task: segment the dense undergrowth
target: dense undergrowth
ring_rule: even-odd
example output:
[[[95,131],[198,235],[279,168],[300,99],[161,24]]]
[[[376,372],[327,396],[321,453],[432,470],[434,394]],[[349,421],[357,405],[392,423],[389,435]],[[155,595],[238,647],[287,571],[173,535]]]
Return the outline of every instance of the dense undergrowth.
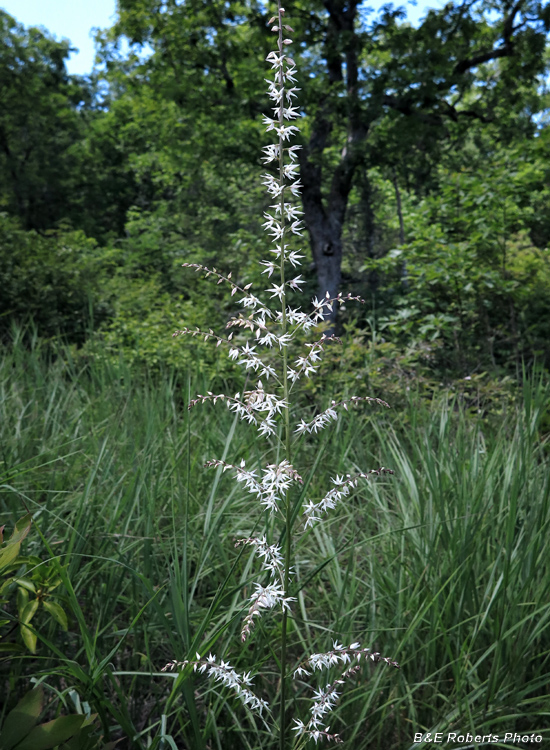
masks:
[[[159,671],[168,660],[213,647],[223,659],[240,630],[242,593],[250,583],[251,558],[233,543],[253,533],[249,501],[220,472],[214,476],[201,468],[208,459],[229,452],[261,458],[259,444],[222,408],[187,412],[188,397],[211,386],[169,372],[139,373],[121,358],[76,360],[67,348],[52,359],[38,343],[30,349],[17,344],[3,350],[0,368],[1,515],[7,534],[28,509],[35,521],[20,550],[41,560],[21,566],[19,577],[42,568],[54,571],[61,583],[45,597],[68,613],[66,632],[42,605],[31,622],[38,641],[34,655],[22,639],[15,581],[5,589],[0,646],[19,650],[0,654],[0,682],[7,697],[0,720],[38,680],[50,701],[48,716],[79,711],[97,713],[96,729],[120,748],[270,748],[270,735],[252,727],[241,704],[196,677],[194,683]],[[321,527],[303,535],[297,549],[299,596],[289,649],[326,650],[328,633],[345,642],[352,632],[398,660],[400,672],[367,671],[343,697],[332,725],[333,731],[345,727],[346,748],[408,748],[419,731],[537,732],[548,739],[550,618],[550,573],[545,547],[550,528],[550,477],[547,435],[549,392],[544,380],[531,377],[510,397],[481,410],[464,396],[443,390],[426,398],[412,392],[390,411],[357,410],[310,446],[310,467],[303,493],[312,492],[332,475],[352,472],[361,466],[389,466],[396,475],[365,486]],[[236,667],[271,662],[277,622],[263,617],[247,647],[231,657]],[[267,676],[255,686],[270,703],[278,696],[277,676]],[[298,683],[295,701],[304,699]]]

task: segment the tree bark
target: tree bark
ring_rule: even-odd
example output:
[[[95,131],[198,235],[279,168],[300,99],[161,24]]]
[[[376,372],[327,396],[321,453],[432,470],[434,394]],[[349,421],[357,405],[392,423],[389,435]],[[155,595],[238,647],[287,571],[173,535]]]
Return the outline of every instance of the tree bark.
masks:
[[[342,233],[348,199],[352,186],[354,172],[360,162],[358,148],[365,139],[368,131],[363,118],[357,90],[359,41],[354,28],[359,0],[345,3],[340,0],[323,0],[329,15],[325,44],[325,57],[327,65],[329,86],[315,116],[309,142],[303,145],[300,153],[300,168],[304,217],[309,234],[314,264],[317,272],[318,286],[317,296],[335,298],[340,290],[342,254]],[[342,64],[345,59],[345,84],[348,106],[347,139],[339,163],[332,176],[328,196],[324,199],[322,193],[322,175],[321,157],[329,142],[333,126],[332,119],[334,115],[331,99],[335,85],[344,82]],[[331,325],[332,333],[337,313],[336,304],[331,311],[327,310],[326,319]]]

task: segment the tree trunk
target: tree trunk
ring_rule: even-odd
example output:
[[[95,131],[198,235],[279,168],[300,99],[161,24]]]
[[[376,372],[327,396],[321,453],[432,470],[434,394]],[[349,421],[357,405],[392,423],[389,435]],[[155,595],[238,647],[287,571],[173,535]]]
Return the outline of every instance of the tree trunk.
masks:
[[[340,290],[342,254],[342,231],[345,218],[346,208],[354,172],[357,165],[356,160],[345,153],[333,176],[330,193],[324,201],[321,192],[321,169],[309,161],[309,149],[305,146],[300,153],[301,167],[302,195],[305,223],[308,230],[318,284],[317,295],[318,299],[325,297],[335,298]],[[332,311],[327,310],[325,320],[330,321],[332,333],[337,314],[337,306],[334,304]]]
[[[340,291],[342,252],[342,232],[349,194],[351,190],[354,173],[360,162],[359,147],[365,140],[368,130],[357,93],[359,40],[355,32],[354,25],[359,0],[344,3],[340,0],[323,0],[329,16],[325,43],[329,88],[315,116],[309,141],[299,152],[304,218],[309,233],[314,264],[317,272],[318,286],[317,296],[335,298]],[[346,76],[345,83],[349,104],[346,143],[342,151],[341,160],[331,176],[329,195],[324,200],[321,192],[322,178],[321,160],[324,149],[328,146],[337,107],[337,102],[331,89],[344,81],[342,66],[343,58],[346,63]],[[337,314],[337,305],[331,311],[327,310],[325,318],[330,324],[329,334],[333,332]],[[342,34],[347,34],[343,52],[338,48]]]
[[[309,149],[305,147],[301,153],[301,179],[303,186],[302,193],[305,223],[308,230],[318,284],[317,297],[320,299],[328,293],[331,298],[336,297],[339,291],[341,276],[342,246],[342,233],[343,215],[339,215],[333,206],[325,206],[321,194],[321,168],[314,165],[308,159]],[[333,324],[336,317],[336,308],[328,317]]]

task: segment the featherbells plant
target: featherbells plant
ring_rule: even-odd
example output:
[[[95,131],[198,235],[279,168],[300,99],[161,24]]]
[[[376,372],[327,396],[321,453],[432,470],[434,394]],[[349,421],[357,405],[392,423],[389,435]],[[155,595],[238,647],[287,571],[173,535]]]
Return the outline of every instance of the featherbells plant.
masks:
[[[227,322],[228,335],[219,337],[212,331],[182,329],[173,335],[199,335],[229,347],[229,357],[257,380],[255,387],[231,397],[210,392],[191,401],[188,408],[204,402],[224,402],[238,417],[253,426],[269,442],[268,451],[277,459],[260,470],[248,467],[245,458],[233,464],[218,459],[205,464],[231,473],[255,499],[259,525],[266,518],[264,535],[239,540],[236,545],[253,549],[264,580],[254,584],[254,591],[245,605],[241,631],[241,641],[251,638],[255,623],[267,609],[280,611],[279,705],[274,707],[255,692],[251,673],[238,673],[227,660],[199,653],[192,659],[169,662],[163,670],[193,669],[234,691],[245,705],[278,733],[280,748],[303,748],[310,739],[342,742],[338,734],[330,731],[328,715],[336,704],[347,679],[359,671],[367,659],[397,667],[397,663],[356,642],[346,646],[334,641],[328,652],[310,654],[291,667],[288,650],[289,620],[298,589],[293,564],[293,541],[298,533],[304,534],[351,493],[358,483],[392,471],[386,468],[332,478],[332,486],[320,500],[309,500],[297,514],[292,500],[294,487],[304,483],[295,465],[305,436],[322,430],[338,418],[338,411],[364,400],[388,407],[381,399],[355,397],[335,403],[312,419],[293,424],[292,391],[300,378],[314,376],[326,345],[339,339],[319,333],[314,342],[305,344],[303,355],[290,362],[289,349],[307,334],[321,327],[334,306],[357,297],[341,295],[312,300],[312,313],[288,306],[289,293],[299,291],[304,282],[300,275],[290,278],[304,256],[290,248],[290,235],[302,235],[301,211],[291,202],[301,194],[297,160],[298,145],[287,145],[300,129],[293,122],[301,116],[294,102],[297,95],[295,63],[286,52],[292,28],[284,22],[284,9],[278,1],[277,14],[268,22],[278,37],[277,49],[266,56],[274,76],[268,83],[275,117],[264,117],[267,132],[274,132],[278,141],[264,148],[264,163],[274,165],[263,177],[268,194],[274,201],[265,217],[265,228],[272,238],[271,259],[260,262],[272,284],[266,291],[266,303],[252,293],[251,284],[241,287],[227,274],[196,264],[183,264],[228,285],[244,310]],[[289,735],[286,718],[291,700],[290,681],[306,681],[319,671],[321,685],[313,689],[308,714],[293,719],[295,734]],[[252,338],[238,344],[231,327]],[[338,676],[327,683],[328,671],[337,668]],[[267,541],[278,537],[279,544]]]

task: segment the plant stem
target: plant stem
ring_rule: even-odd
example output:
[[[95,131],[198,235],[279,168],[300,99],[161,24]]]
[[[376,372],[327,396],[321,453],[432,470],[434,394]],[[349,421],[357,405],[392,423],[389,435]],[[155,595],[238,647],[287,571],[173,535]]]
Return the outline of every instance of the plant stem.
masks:
[[[287,651],[287,631],[288,613],[285,607],[282,617],[281,650],[280,681],[281,688],[280,707],[280,750],[284,750],[285,746],[286,725],[285,716],[286,711],[287,677],[286,671]],[[285,456],[288,463],[292,464],[289,404],[288,369],[288,357],[287,346],[282,346],[283,364],[283,398],[287,405],[284,411]],[[288,489],[285,496],[285,542],[284,565],[284,596],[289,597],[291,557],[291,511],[290,494]],[[284,250],[285,228],[285,191],[282,189],[280,198],[281,224],[283,228],[283,233],[281,238],[280,269],[280,279],[282,290],[281,304],[282,308],[282,331],[283,337],[287,332],[287,327],[285,281],[285,254]],[[281,0],[278,0],[278,47],[280,56],[283,51],[283,19],[281,9]],[[279,183],[282,187],[284,183],[284,161],[283,138],[280,133],[279,138]],[[279,125],[282,129],[284,123],[284,91],[279,102]],[[283,91],[285,82],[282,65],[279,70],[279,90]]]

